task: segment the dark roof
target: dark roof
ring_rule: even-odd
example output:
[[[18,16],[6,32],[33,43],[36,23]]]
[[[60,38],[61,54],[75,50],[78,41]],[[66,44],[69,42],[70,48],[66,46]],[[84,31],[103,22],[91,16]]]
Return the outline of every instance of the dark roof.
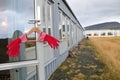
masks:
[[[112,30],[120,30],[120,23],[116,22],[107,22],[105,23],[97,24],[85,27],[85,30],[109,30],[107,29]]]

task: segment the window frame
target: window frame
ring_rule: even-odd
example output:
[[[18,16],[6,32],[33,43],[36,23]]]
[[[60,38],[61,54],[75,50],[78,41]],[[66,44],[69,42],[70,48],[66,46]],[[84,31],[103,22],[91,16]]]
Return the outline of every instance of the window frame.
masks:
[[[66,32],[66,28],[65,19],[65,15],[61,9],[59,9],[59,39],[62,41],[66,40],[63,38],[67,35],[65,34]]]
[[[44,18],[45,22],[44,25],[45,25],[43,29],[44,29],[45,33],[50,34],[48,35],[53,35],[53,26],[52,28],[53,24],[53,16],[52,18],[53,12],[53,1],[49,0],[47,0],[45,4],[47,6],[44,6],[45,11],[44,9],[45,16],[45,20]],[[47,19],[50,18],[50,20]],[[47,11],[51,11],[49,12]],[[49,13],[49,15],[47,14]],[[48,9],[49,9],[50,10],[48,10]]]

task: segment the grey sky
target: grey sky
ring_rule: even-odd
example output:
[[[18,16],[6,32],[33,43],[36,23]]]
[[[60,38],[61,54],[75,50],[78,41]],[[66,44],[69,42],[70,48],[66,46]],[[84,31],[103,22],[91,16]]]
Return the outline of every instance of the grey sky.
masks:
[[[68,3],[72,10],[75,14],[78,19],[83,27],[94,24],[105,22],[115,21],[120,22],[120,0],[67,0]]]

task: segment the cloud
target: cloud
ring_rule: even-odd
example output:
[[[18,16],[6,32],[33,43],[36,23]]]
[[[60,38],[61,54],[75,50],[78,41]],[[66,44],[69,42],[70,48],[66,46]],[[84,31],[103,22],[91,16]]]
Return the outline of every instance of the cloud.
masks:
[[[120,20],[118,19],[120,16],[120,12],[119,7],[120,7],[119,3],[120,5],[120,0],[75,0],[77,1],[71,0],[67,0],[68,3],[75,14],[80,22],[83,26],[83,27],[86,26],[93,24],[99,23],[102,22],[114,21],[112,20],[120,22]]]

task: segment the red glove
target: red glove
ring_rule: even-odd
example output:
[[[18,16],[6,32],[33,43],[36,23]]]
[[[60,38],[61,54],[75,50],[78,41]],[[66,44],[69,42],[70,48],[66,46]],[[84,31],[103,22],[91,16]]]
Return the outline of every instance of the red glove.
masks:
[[[7,45],[8,50],[7,51],[6,53],[11,57],[17,57],[19,55],[20,47],[20,43],[25,43],[27,40],[27,34],[25,34],[15,39]]]
[[[20,49],[20,45],[19,44],[21,43],[21,39],[20,38],[16,38],[16,39],[9,43],[7,46],[8,49],[6,53],[11,57],[17,57],[19,54]]]
[[[57,49],[59,45],[59,43],[60,41],[53,37],[49,35],[44,33],[45,32],[41,32],[38,38],[39,43],[41,41],[49,42],[48,43],[51,48]]]

